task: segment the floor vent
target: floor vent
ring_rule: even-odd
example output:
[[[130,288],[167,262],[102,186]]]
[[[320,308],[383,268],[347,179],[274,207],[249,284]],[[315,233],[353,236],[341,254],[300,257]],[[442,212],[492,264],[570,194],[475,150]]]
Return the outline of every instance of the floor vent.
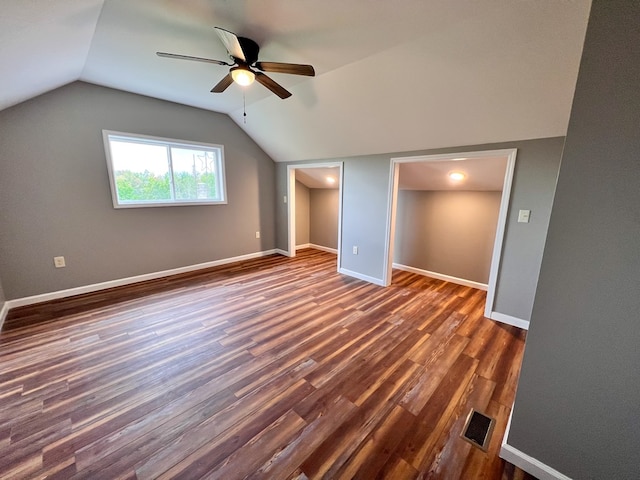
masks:
[[[486,452],[495,423],[495,419],[472,409],[469,414],[465,423],[461,437],[467,441]]]

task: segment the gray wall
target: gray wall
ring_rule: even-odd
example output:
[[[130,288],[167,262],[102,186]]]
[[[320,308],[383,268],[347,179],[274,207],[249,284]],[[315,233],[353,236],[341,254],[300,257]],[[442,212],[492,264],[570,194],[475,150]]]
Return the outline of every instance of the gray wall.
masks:
[[[512,446],[575,479],[637,479],[640,471],[640,375],[640,185],[640,91],[638,87],[640,72],[640,1],[594,0],[592,7],[543,260],[508,442]]]
[[[509,148],[518,148],[518,153],[506,230],[505,241],[494,307],[497,312],[525,320],[530,318],[558,169],[564,141],[563,137],[493,144],[455,147],[443,149],[406,152],[333,159],[320,159],[307,162],[291,162],[290,164],[315,163],[319,161],[344,161],[341,259],[343,268],[382,280],[385,256],[388,193],[390,181],[390,159],[395,157]],[[286,205],[282,200],[287,190],[287,163],[277,163],[276,168],[276,188],[278,200],[276,211],[276,244],[280,249],[287,250],[287,214]],[[531,223],[517,224],[518,209],[532,209]],[[353,245],[359,246],[359,255],[352,255]]]
[[[383,156],[365,157],[347,158],[344,163],[343,174],[343,192],[341,260],[341,268],[361,274],[376,279],[383,280],[387,203],[387,193],[389,189],[389,156]],[[352,246],[358,246],[358,256],[352,253]]]
[[[295,196],[296,238],[296,246],[308,244],[310,241],[310,196],[309,189],[305,185],[298,181],[295,181]]]
[[[338,231],[339,209],[339,189],[310,189],[310,243],[334,249],[338,249]]]
[[[272,249],[275,245],[274,219],[274,163],[228,116],[78,82],[0,112],[0,269],[6,298],[12,299]],[[101,129],[107,129],[188,140],[224,144],[228,205],[118,209],[112,207]],[[67,268],[55,270],[52,258],[57,255],[66,256]],[[259,229],[262,238],[254,238]]]
[[[502,192],[478,191],[425,191],[399,190],[394,251],[394,262],[420,269],[486,284],[488,281]]]
[[[530,320],[544,246],[554,195],[557,178],[564,142],[564,137],[539,141],[517,143],[518,152],[502,253],[501,266],[499,274],[494,305],[494,311],[526,320]],[[519,209],[531,210],[530,223],[517,223]]]

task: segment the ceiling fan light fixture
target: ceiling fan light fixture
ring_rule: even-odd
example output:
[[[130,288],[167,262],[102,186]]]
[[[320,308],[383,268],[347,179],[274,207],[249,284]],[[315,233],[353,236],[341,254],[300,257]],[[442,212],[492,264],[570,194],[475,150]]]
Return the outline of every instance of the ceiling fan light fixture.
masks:
[[[255,74],[251,70],[241,67],[233,67],[230,72],[234,82],[242,86],[246,86],[250,85],[254,82],[255,78]]]
[[[462,172],[458,171],[453,171],[448,174],[448,175],[450,179],[451,180],[455,182],[459,182],[465,179],[466,175]]]

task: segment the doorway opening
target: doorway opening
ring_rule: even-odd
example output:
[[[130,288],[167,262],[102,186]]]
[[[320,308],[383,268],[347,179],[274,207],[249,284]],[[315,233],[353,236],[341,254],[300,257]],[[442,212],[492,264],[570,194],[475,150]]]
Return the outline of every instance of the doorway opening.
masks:
[[[422,177],[437,189],[444,189],[445,182],[457,182],[448,178],[444,180],[449,174],[460,173],[465,176],[458,184],[448,187],[451,191],[467,189],[481,190],[483,185],[490,181],[486,175],[491,169],[491,165],[502,163],[504,172],[500,180],[502,193],[499,202],[499,209],[486,287],[487,294],[485,308],[485,316],[492,318],[495,294],[505,230],[517,149],[498,150],[395,158],[391,159],[390,197],[387,227],[386,259],[384,275],[386,286],[391,284],[394,261],[394,251],[396,243],[396,233],[399,193],[401,185],[401,167],[405,168],[412,167],[411,172],[402,179],[403,189],[419,189],[418,183]],[[470,286],[483,288],[484,282],[470,282]],[[442,279],[452,281],[460,280],[453,275],[448,279],[446,275]]]
[[[343,162],[326,162],[309,164],[289,165],[287,169],[288,229],[288,257],[295,257],[297,248],[311,247],[337,254],[337,268],[340,269],[341,261],[342,190],[343,178]],[[308,225],[299,225],[306,221]],[[302,198],[297,198],[296,191]],[[314,216],[308,212],[315,212]],[[307,216],[305,221],[305,211]]]

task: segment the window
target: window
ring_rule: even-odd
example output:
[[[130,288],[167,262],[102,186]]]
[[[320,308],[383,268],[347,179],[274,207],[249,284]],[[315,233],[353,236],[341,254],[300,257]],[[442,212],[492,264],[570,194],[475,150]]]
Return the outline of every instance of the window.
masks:
[[[104,141],[114,208],[147,207],[182,205],[226,204],[224,169],[223,147],[219,145],[191,142],[109,131],[103,131]]]

